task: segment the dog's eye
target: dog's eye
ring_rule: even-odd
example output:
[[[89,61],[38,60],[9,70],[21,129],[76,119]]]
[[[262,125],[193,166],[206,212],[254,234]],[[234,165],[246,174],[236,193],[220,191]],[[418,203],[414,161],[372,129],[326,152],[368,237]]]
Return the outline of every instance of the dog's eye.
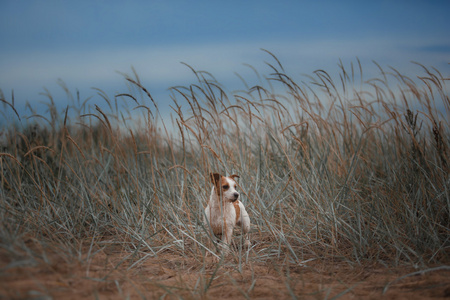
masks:
[[[223,188],[223,190],[225,190],[229,189],[229,185],[225,185],[221,188]]]

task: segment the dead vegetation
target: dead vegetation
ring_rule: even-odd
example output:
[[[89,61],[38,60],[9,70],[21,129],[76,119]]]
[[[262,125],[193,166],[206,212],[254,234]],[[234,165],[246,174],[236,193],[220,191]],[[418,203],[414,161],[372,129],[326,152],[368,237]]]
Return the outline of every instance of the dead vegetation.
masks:
[[[299,84],[289,77],[273,55],[275,64],[268,64],[271,71],[262,82],[230,94],[208,72],[192,70],[198,81],[189,87],[172,87],[171,119],[161,112],[157,102],[136,75],[126,77],[130,90],[111,99],[104,92],[97,90],[105,104],[101,107],[69,94],[70,105],[59,115],[49,92],[49,115],[25,118],[17,113],[13,100],[1,99],[2,113],[16,115],[18,121],[2,130],[0,213],[1,296],[6,298],[51,297],[159,298],[165,295],[177,298],[279,298],[292,297],[331,298],[353,296],[378,298],[384,291],[386,296],[395,291],[411,299],[422,295],[449,296],[448,272],[450,237],[449,140],[450,104],[446,78],[437,70],[420,66],[422,75],[411,79],[392,69],[385,71],[380,66],[380,77],[364,80],[359,61],[348,70],[342,65],[337,81],[325,71],[319,70]],[[246,251],[238,241],[233,249],[233,258],[214,263],[216,247],[206,234],[201,220],[209,189],[208,174],[212,171],[240,175],[240,191],[252,221],[252,247]],[[415,276],[396,279],[420,270],[432,270],[418,280]]]

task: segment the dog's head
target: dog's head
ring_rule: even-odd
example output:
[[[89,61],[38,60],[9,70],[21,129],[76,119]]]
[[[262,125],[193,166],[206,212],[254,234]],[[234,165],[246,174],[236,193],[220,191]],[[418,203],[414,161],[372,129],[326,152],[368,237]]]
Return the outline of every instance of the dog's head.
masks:
[[[211,173],[210,175],[212,183],[214,184],[215,189],[217,196],[218,194],[219,200],[220,199],[222,195],[225,201],[234,202],[238,200],[239,198],[239,194],[236,190],[236,186],[237,186],[235,179],[240,177],[237,175],[232,175],[228,177],[223,176],[217,173]]]

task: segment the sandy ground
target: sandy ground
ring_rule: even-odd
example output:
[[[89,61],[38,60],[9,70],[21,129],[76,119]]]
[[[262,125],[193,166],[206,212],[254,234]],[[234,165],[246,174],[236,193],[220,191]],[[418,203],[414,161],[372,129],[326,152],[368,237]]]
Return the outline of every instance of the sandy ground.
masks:
[[[411,267],[389,267],[371,264],[351,266],[348,262],[305,258],[303,265],[296,265],[280,259],[271,259],[259,262],[256,258],[250,263],[239,265],[232,257],[219,267],[212,256],[187,258],[173,250],[162,251],[155,257],[141,253],[139,257],[130,257],[130,253],[121,252],[118,247],[110,246],[97,251],[91,250],[91,259],[67,257],[56,249],[43,251],[40,259],[30,260],[25,253],[0,250],[0,299],[123,299],[128,297],[132,299],[152,299],[156,298],[171,299],[242,299],[246,298],[263,299],[287,299],[294,297],[308,299],[330,299],[337,296],[343,299],[450,299],[450,268],[430,269],[434,266],[429,266],[428,271],[413,275],[418,270]],[[90,248],[86,248],[80,253],[88,253]],[[36,247],[34,257],[40,248]]]

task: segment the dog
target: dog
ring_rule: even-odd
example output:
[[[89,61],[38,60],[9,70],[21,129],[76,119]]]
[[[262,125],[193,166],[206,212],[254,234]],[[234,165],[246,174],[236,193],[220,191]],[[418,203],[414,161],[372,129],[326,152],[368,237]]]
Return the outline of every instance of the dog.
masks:
[[[205,209],[206,226],[209,227],[214,236],[221,238],[223,244],[229,246],[231,242],[233,231],[236,225],[240,225],[244,236],[244,245],[249,248],[250,242],[248,235],[250,228],[250,218],[243,204],[239,199],[240,196],[236,189],[237,184],[235,179],[240,177],[236,175],[232,175],[228,177],[223,176],[217,173],[211,173],[210,178],[213,185],[211,192],[209,203]]]

